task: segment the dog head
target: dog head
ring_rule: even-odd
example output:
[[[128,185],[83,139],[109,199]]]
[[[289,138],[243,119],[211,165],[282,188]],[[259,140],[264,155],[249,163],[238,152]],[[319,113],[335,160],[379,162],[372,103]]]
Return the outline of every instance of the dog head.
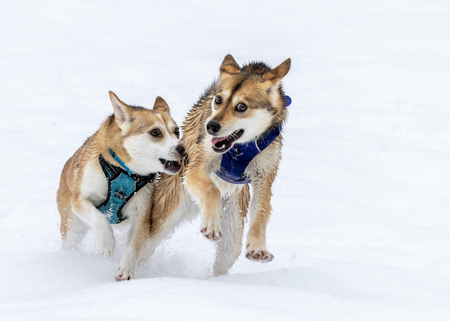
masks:
[[[224,153],[230,149],[235,142],[246,142],[254,139],[264,133],[269,127],[278,125],[284,120],[286,113],[284,106],[284,94],[281,87],[281,80],[288,72],[290,68],[290,58],[273,69],[262,63],[251,63],[240,68],[232,56],[228,54],[224,59],[220,68],[220,78],[216,86],[215,96],[211,100],[212,115],[205,122],[206,131],[211,137],[212,150],[217,153]]]
[[[120,139],[115,143],[123,145],[115,149],[124,148],[130,159],[127,164],[132,170],[139,174],[144,175],[154,172],[164,172],[170,174],[175,174],[180,170],[181,166],[180,162],[184,155],[184,148],[179,138],[179,128],[171,116],[169,107],[163,98],[157,97],[152,110],[141,107],[130,106],[121,101],[114,93],[110,91],[110,97],[114,110],[114,120],[121,131]]]

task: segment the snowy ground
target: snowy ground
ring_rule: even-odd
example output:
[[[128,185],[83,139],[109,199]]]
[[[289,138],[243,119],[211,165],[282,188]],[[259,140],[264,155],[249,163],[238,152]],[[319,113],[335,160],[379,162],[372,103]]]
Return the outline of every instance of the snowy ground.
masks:
[[[0,3],[0,147],[2,152],[0,162],[0,320],[392,320],[450,320],[450,6],[449,1],[223,1],[218,3],[195,1],[5,1]],[[166,98],[179,125],[192,104],[217,73],[223,57],[230,52],[239,63],[262,59],[274,67],[290,56],[293,65],[283,84],[293,100],[285,133],[284,159],[274,187],[273,214],[268,230],[268,245],[276,260],[266,265],[253,263],[241,256],[228,275],[212,279],[213,245],[198,233],[198,221],[180,228],[172,239],[163,244],[147,265],[138,269],[136,281],[114,283],[114,275],[125,246],[124,231],[117,230],[118,248],[113,259],[107,260],[95,254],[91,233],[78,253],[60,252],[59,219],[54,199],[62,166],[88,135],[92,134],[111,111],[107,90],[114,90],[125,102],[151,107],[156,95]]]

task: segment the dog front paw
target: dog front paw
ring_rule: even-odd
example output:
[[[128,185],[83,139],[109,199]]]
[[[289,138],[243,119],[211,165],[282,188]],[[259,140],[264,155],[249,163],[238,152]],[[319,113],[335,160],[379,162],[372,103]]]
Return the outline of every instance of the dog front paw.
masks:
[[[247,244],[246,256],[249,260],[259,262],[266,263],[270,262],[274,259],[274,255],[272,254],[264,248],[265,249],[260,249],[250,246],[250,244]]]
[[[110,258],[113,256],[116,243],[113,232],[112,228],[108,220],[105,215],[100,215],[96,221],[93,226],[96,243],[96,249],[99,254],[106,258]]]
[[[137,259],[136,251],[130,246],[129,246],[126,251],[122,259],[117,273],[115,277],[115,280],[119,282],[129,280],[134,278],[134,274],[136,265],[136,257]]]
[[[114,255],[114,251],[116,243],[115,239],[112,233],[113,232],[109,233],[106,233],[98,235],[97,234],[96,243],[96,249],[99,254],[106,258],[110,258]]]
[[[118,271],[115,277],[115,279],[117,282],[126,281],[134,278],[134,272],[129,269],[125,267],[119,267]]]
[[[201,225],[201,229],[200,232],[207,238],[214,241],[218,241],[222,236],[222,232],[220,230],[220,219],[216,220],[212,219],[204,219]]]

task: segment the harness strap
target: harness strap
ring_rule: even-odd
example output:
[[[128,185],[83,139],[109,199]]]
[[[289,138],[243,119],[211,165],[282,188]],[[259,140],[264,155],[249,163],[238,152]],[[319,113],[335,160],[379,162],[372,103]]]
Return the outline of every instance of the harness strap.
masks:
[[[130,177],[131,175],[132,177],[133,173],[124,163],[110,148],[109,150],[110,154],[120,165],[126,172]]]
[[[152,173],[146,176],[139,175],[131,171],[112,150],[109,150],[112,157],[123,167],[118,167],[110,163],[101,155],[99,157],[100,164],[108,182],[108,192],[106,200],[99,206],[96,208],[101,212],[106,215],[110,223],[113,224],[119,223],[126,219],[121,212],[123,208],[132,197],[142,188],[148,183],[152,183],[156,177],[156,173]]]

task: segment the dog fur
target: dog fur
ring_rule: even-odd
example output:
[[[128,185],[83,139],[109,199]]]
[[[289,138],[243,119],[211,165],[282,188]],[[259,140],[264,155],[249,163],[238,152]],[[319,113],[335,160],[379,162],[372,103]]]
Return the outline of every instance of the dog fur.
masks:
[[[99,156],[102,155],[106,161],[116,166],[120,166],[109,153],[110,148],[134,173],[145,176],[151,173],[162,172],[174,174],[178,171],[184,150],[179,139],[179,130],[177,125],[170,115],[169,105],[160,97],[156,98],[153,110],[128,105],[122,102],[114,93],[110,92],[110,97],[114,110],[114,114],[109,116],[94,135],[88,138],[85,142],[66,163],[61,174],[60,186],[57,192],[57,205],[61,218],[60,230],[62,238],[62,245],[64,249],[71,249],[77,246],[87,231],[88,227],[93,229],[96,241],[96,250],[106,258],[112,257],[115,247],[115,240],[112,228],[106,216],[95,208],[105,201],[108,191],[108,183],[99,161]],[[123,208],[122,213],[131,223],[129,238],[131,240],[136,229],[135,224],[141,216],[149,211],[150,204],[149,200],[154,187],[154,183],[148,183],[139,190]],[[164,163],[160,160],[172,160]]]
[[[181,170],[178,174],[171,176],[163,174],[160,178],[154,191],[150,209],[137,225],[137,230],[121,262],[116,280],[133,278],[136,261],[144,261],[154,252],[161,240],[170,235],[177,225],[201,212],[202,216],[200,230],[202,234],[216,243],[216,259],[214,265],[214,275],[226,274],[241,253],[244,221],[249,209],[251,225],[247,236],[246,257],[252,261],[269,262],[275,257],[266,249],[266,228],[271,212],[271,186],[276,176],[281,156],[282,138],[281,134],[265,149],[252,160],[245,172],[252,180],[252,198],[248,184],[238,185],[229,183],[218,177],[215,173],[220,167],[222,153],[226,152],[237,142],[247,142],[258,137],[271,127],[276,127],[284,122],[287,115],[281,81],[290,69],[290,58],[272,70],[265,63],[251,63],[241,68],[231,55],[226,55],[220,67],[220,78],[210,86],[190,111],[183,125],[183,144],[186,148],[187,158],[183,161]]]

